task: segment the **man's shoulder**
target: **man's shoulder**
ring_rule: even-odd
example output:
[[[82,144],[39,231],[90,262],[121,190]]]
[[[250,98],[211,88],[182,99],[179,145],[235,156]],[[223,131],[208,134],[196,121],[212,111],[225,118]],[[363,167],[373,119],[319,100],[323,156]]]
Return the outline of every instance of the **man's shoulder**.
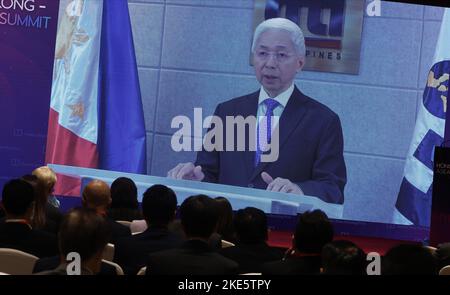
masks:
[[[52,256],[50,257],[46,257],[40,258],[36,261],[33,269],[33,273],[36,273],[46,271],[54,270],[59,265],[60,261],[60,257],[58,256]]]
[[[53,233],[48,232],[43,230],[36,229],[32,229],[30,232],[30,236],[44,240],[48,241],[52,241],[52,242],[57,239],[57,236]]]
[[[168,249],[155,252],[149,254],[149,257],[159,259],[157,258],[170,257],[177,256],[183,253],[184,252],[183,249],[179,248],[171,248],[173,249]]]
[[[333,120],[339,119],[339,116],[332,110],[329,107],[313,98],[304,94],[299,91],[296,94],[294,91],[294,94],[297,99],[301,99],[303,103],[308,109],[310,111],[314,112],[314,115],[320,115],[322,119],[335,119]]]
[[[157,259],[166,260],[172,260],[175,258],[180,258],[184,261],[188,263],[195,261],[196,263],[200,263],[204,265],[208,265],[213,268],[234,269],[238,269],[238,263],[233,260],[218,253],[214,251],[210,251],[198,253],[190,251],[185,251],[182,249],[173,249],[171,250],[167,250],[160,252],[155,253],[154,255]]]
[[[326,105],[309,96],[304,94],[296,87],[295,87],[292,95],[289,99],[297,100],[297,106],[306,108],[316,116],[321,116],[322,119],[336,120],[340,119],[338,115]],[[226,111],[230,110],[238,110],[242,107],[248,106],[248,104],[253,104],[257,105],[260,89],[251,93],[246,94],[241,96],[230,99],[219,104],[221,109]]]
[[[263,274],[272,275],[279,274],[277,275],[288,274],[292,274],[293,271],[298,268],[303,268],[303,263],[301,259],[299,260],[293,260],[288,258],[286,259],[267,262],[262,264],[262,272]]]
[[[134,235],[123,237],[118,240],[118,245],[128,247],[144,247],[147,245],[156,245],[163,244],[168,246],[173,245],[179,246],[182,242],[181,238],[177,235],[168,231],[160,231],[152,232],[148,230],[144,232]]]
[[[259,91],[261,90],[258,90],[251,93],[246,94],[238,97],[232,98],[226,101],[220,103],[219,105],[223,107],[223,108],[232,107],[236,106],[237,105],[247,104],[250,103],[249,98],[255,98],[257,102],[257,100],[259,96]]]
[[[67,271],[62,269],[58,269],[54,270],[51,270],[45,271],[34,273],[34,275],[43,276],[62,276],[67,275]]]
[[[130,228],[122,224],[121,224],[114,220],[107,218],[108,222],[110,225],[112,230],[116,233],[118,233],[123,234],[128,236],[131,235],[131,231]]]
[[[237,266],[237,262],[216,252],[211,252],[210,255],[211,258],[217,262],[222,264],[225,265],[232,267]]]
[[[179,248],[172,248],[174,249],[169,249],[153,252],[148,254],[147,259],[147,265],[157,265],[155,264],[161,265],[177,263],[181,261],[185,261],[186,256],[184,252]]]

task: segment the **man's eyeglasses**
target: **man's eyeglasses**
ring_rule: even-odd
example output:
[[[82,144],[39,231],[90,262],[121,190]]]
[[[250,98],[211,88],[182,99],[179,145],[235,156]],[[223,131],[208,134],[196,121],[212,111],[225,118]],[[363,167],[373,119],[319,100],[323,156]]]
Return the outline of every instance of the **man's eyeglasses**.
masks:
[[[272,56],[274,57],[277,62],[282,63],[287,61],[293,56],[295,56],[293,54],[289,54],[285,52],[271,52],[263,50],[257,50],[255,53],[255,57],[260,60],[262,61],[266,61],[267,60]]]

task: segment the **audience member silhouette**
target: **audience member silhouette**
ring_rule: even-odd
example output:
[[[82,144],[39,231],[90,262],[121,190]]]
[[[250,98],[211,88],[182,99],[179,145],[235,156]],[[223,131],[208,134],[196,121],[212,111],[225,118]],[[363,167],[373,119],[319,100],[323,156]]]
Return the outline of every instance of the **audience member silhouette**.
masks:
[[[420,245],[415,245],[405,244],[396,246],[390,249],[382,259],[381,275],[433,275],[438,274],[436,257],[426,248]]]
[[[217,225],[217,205],[213,198],[203,195],[196,195],[188,198],[181,204],[180,211],[181,223],[186,235],[187,239],[179,249],[173,249],[150,254],[147,266],[146,275],[212,275],[237,274],[239,264],[222,256],[214,251],[208,242],[210,237],[215,230]]]
[[[261,265],[267,262],[279,260],[283,258],[283,253],[281,250],[274,248],[268,246],[266,242],[268,238],[268,230],[266,214],[262,210],[248,206],[247,208],[238,210],[235,215],[234,222],[237,238],[237,242],[235,246],[226,248],[221,250],[220,253],[226,257],[237,262],[239,265],[239,273],[257,273],[261,272]]]
[[[107,210],[111,203],[111,198],[110,189],[106,183],[100,180],[92,180],[84,189],[82,195],[82,201],[83,207],[88,208],[94,209],[97,213],[105,218],[111,230],[111,234],[110,243],[115,244],[120,238],[125,237],[129,237],[131,234],[129,227],[123,225],[118,223],[107,216]]]
[[[321,253],[324,245],[332,241],[334,233],[333,228],[326,214],[320,210],[315,210],[311,212],[308,211],[300,215],[298,221],[294,235],[293,243],[293,247],[287,252],[284,260],[275,262],[270,262],[263,265],[263,274],[283,274],[287,275],[306,274],[319,274],[321,266]]]
[[[322,258],[323,274],[342,275],[363,275],[367,274],[366,269],[367,264],[366,259],[366,255],[363,250],[351,241],[343,240],[338,240],[329,243],[324,246],[322,250]]]
[[[115,180],[111,185],[111,198],[112,200],[111,205],[108,211],[108,216],[114,220],[119,221],[117,220],[129,221],[138,220],[143,218],[141,211],[139,209],[139,205],[137,195],[137,188],[134,182],[129,178],[124,177],[120,177]]]
[[[93,209],[81,208],[77,208],[71,210],[63,219],[58,236],[58,241],[60,252],[60,265],[53,270],[36,273],[39,275],[66,275],[70,274],[89,275],[93,275],[100,272],[102,263],[102,256],[106,245],[110,237],[110,228],[106,220]],[[79,265],[76,265],[76,261],[71,255],[75,254],[79,255]]]
[[[168,230],[168,225],[175,217],[177,205],[177,199],[175,193],[169,188],[163,185],[155,185],[146,190],[143,196],[142,206],[145,219],[149,227],[144,232],[119,240],[115,246],[115,262],[122,266],[126,274],[136,274],[141,267],[145,266],[148,254],[155,252],[178,247],[181,245],[182,241],[181,237],[173,233]]]
[[[6,216],[5,222],[0,224],[0,247],[17,249],[34,255],[38,257],[44,257],[56,255],[58,253],[56,236],[47,232],[34,229],[31,224],[31,219],[33,208],[33,204],[35,196],[32,185],[26,181],[21,179],[13,179],[4,185],[2,193],[2,202],[5,210]]]

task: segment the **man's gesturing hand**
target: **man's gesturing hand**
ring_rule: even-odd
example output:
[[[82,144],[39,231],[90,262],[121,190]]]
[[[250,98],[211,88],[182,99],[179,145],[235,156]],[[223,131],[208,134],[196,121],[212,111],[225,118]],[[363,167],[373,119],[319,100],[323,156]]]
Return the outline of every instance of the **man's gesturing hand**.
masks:
[[[193,163],[189,162],[187,163],[181,163],[179,164],[168,172],[167,177],[174,179],[181,179],[190,180],[201,181],[203,180],[205,176],[203,172],[202,171],[202,167],[200,166],[195,166]]]
[[[267,189],[269,191],[279,192],[290,193],[301,195],[304,195],[303,191],[301,190],[299,186],[287,179],[282,178],[278,177],[279,178],[274,179],[266,172],[262,172],[261,175],[262,179],[268,184]]]

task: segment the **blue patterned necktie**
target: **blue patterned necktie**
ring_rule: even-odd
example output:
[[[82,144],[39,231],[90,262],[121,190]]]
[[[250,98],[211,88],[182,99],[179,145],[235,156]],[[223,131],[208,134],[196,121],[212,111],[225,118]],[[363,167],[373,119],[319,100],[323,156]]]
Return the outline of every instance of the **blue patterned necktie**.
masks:
[[[266,106],[266,112],[263,119],[258,123],[257,132],[257,145],[255,155],[255,167],[258,165],[261,159],[261,155],[263,152],[268,150],[265,148],[266,144],[270,144],[271,140],[272,130],[271,131],[272,125],[272,117],[274,116],[273,111],[279,104],[277,100],[270,98],[263,100],[263,102]]]

